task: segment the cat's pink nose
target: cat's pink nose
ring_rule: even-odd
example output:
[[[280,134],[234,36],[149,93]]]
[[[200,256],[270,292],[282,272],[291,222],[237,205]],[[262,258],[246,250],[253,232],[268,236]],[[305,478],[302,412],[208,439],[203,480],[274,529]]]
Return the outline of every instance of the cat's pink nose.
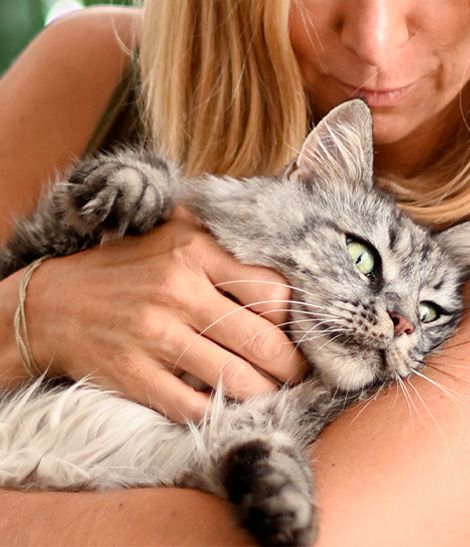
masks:
[[[401,335],[404,333],[411,335],[415,331],[415,327],[413,323],[409,320],[403,316],[395,312],[388,312],[391,319],[392,319],[394,327],[394,336],[396,337]]]

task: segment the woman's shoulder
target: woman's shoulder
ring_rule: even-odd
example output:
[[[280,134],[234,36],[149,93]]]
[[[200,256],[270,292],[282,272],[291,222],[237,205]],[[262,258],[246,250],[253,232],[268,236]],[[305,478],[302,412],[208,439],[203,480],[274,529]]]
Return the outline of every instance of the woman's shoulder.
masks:
[[[54,21],[41,32],[29,48],[30,54],[35,56],[37,61],[48,65],[48,70],[69,78],[79,74],[82,80],[88,80],[90,84],[105,82],[106,79],[116,81],[129,60],[129,54],[135,46],[141,10],[131,8],[111,6],[100,6],[77,11]]]
[[[0,142],[5,143],[0,158],[0,190],[3,196],[8,187],[8,202],[0,207],[0,215],[6,207],[11,212],[26,211],[25,200],[33,202],[43,183],[68,166],[74,157],[80,156],[86,148],[106,108],[130,61],[130,54],[136,44],[140,11],[128,8],[101,7],[84,9],[55,21],[44,29],[19,56],[0,81]]]
[[[134,44],[135,33],[138,28],[142,13],[142,9],[120,6],[96,6],[74,11],[53,21],[45,27],[42,33],[44,39],[53,42],[59,40],[67,47],[75,46],[86,52],[97,46],[109,46],[112,52],[131,48]]]
[[[129,65],[132,52],[136,45],[136,38],[140,11],[135,9],[112,7],[99,7],[80,10],[53,22],[36,37],[13,64],[0,81],[0,93],[2,97],[0,108],[0,123],[4,128],[11,124],[18,128],[14,121],[27,120],[29,132],[41,131],[45,127],[49,128],[49,138],[55,133],[63,138],[68,126],[73,125],[76,137],[71,152],[80,156],[80,147],[85,147],[109,100]]]

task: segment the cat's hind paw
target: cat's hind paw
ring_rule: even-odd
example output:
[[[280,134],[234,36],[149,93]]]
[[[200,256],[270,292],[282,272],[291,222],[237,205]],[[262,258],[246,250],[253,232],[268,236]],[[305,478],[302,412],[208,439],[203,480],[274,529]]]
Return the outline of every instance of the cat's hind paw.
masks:
[[[225,474],[225,482],[230,500],[238,506],[243,523],[262,545],[285,546],[289,545],[302,546],[311,546],[315,538],[317,529],[315,508],[313,504],[312,481],[309,468],[299,453],[290,446],[276,446],[277,443],[256,439],[249,441],[232,448],[226,457]]]

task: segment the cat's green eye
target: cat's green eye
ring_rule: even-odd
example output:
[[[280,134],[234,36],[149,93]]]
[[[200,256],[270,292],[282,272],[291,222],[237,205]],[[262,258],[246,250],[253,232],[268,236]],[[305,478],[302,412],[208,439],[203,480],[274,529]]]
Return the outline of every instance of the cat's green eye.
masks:
[[[356,267],[361,273],[365,275],[369,275],[373,272],[375,265],[375,259],[374,254],[368,246],[362,243],[351,239],[347,239],[347,245],[348,253]]]
[[[422,323],[429,323],[437,319],[440,314],[436,306],[429,302],[424,301],[419,303],[418,308],[418,312],[419,318]]]

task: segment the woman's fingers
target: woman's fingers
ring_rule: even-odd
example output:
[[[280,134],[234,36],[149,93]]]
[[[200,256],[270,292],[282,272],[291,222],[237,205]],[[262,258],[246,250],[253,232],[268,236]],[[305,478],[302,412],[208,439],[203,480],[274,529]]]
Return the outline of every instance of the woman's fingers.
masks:
[[[196,303],[193,315],[196,330],[219,345],[269,373],[270,375],[283,382],[298,382],[306,372],[304,358],[295,348],[284,332],[262,316],[255,313],[245,308],[217,293],[213,293],[212,297],[200,300]],[[202,301],[207,303],[201,306]]]
[[[211,236],[206,233],[193,229],[190,245],[184,247],[183,263],[187,269],[185,278],[192,281],[186,285],[184,282],[177,294],[184,294],[185,303],[179,307],[186,315],[187,324],[230,352],[241,357],[246,361],[264,370],[281,381],[295,381],[301,378],[306,370],[303,357],[295,348],[280,328],[276,328],[274,324],[288,322],[290,303],[290,288],[281,275],[267,268],[242,264],[217,244]],[[239,304],[218,293],[223,292],[233,295]],[[173,339],[171,344],[177,347],[179,341],[175,344]],[[172,281],[173,287],[178,285]],[[246,305],[246,310],[240,309]]]
[[[136,357],[116,363],[113,383],[117,385],[117,389],[125,394],[127,398],[131,398],[141,404],[158,411],[173,420],[179,422],[190,421],[199,421],[210,409],[210,396],[206,393],[197,391],[179,378],[165,365],[149,358]],[[109,379],[105,386],[109,388]],[[95,378],[100,383],[99,378]]]
[[[230,294],[243,305],[248,305],[250,309],[258,313],[263,313],[265,317],[275,324],[279,324],[288,320],[288,310],[290,309],[291,289],[284,277],[274,271],[267,268],[242,264],[223,250],[224,256],[213,265],[209,271],[210,278],[215,287],[222,292]]]
[[[181,338],[180,342],[173,345],[173,354],[163,356],[165,360],[201,379],[207,384],[216,388],[221,382],[224,393],[232,398],[243,399],[277,389],[276,383],[260,374],[250,363],[201,334],[196,333],[191,327],[180,327],[179,332]]]
[[[291,288],[283,277],[276,272],[267,268],[242,264],[228,253],[219,247],[210,236],[203,234],[201,238],[201,250],[206,274],[211,282],[221,294],[219,298],[208,293],[204,299],[199,298],[194,300],[191,312],[194,327],[218,343],[282,381],[297,381],[306,373],[305,361],[281,329],[284,324],[288,323],[291,297]],[[236,302],[231,301],[230,296],[235,298]],[[274,323],[280,328],[272,328]]]
[[[143,403],[160,412],[176,422],[192,421],[199,421],[206,413],[210,412],[210,396],[206,393],[197,391],[188,385],[168,371],[164,370],[155,375],[155,380],[160,386],[155,385],[152,391],[152,397]]]

